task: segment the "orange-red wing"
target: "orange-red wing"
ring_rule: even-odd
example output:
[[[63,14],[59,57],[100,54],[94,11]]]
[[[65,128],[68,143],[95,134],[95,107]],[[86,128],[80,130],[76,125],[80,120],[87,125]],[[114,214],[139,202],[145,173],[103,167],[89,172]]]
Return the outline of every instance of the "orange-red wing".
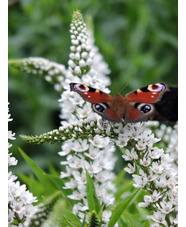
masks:
[[[170,90],[169,89],[166,83],[155,83],[157,84],[153,84],[146,86],[126,95],[126,99],[130,102],[148,103],[154,103],[158,101],[162,96],[165,92],[166,90]]]
[[[84,85],[75,83],[71,83],[70,85],[71,91],[75,91],[76,92],[80,95],[87,101],[91,103],[101,103],[111,101],[112,97],[109,95],[103,92],[91,87]]]
[[[126,99],[130,102],[148,103],[154,103],[159,100],[159,97],[161,92],[153,92],[151,91],[147,92],[143,92],[139,90],[139,91],[131,93],[126,96]]]

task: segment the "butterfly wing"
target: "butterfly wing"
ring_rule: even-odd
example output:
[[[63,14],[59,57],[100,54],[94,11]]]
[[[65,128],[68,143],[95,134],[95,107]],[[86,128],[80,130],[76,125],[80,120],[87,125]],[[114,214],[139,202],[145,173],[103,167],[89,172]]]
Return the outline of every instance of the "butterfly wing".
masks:
[[[91,103],[93,111],[100,115],[105,120],[107,120],[115,122],[121,122],[122,120],[120,116],[121,115],[118,115],[117,107],[113,102],[113,97],[101,91],[91,87],[85,85],[74,83],[70,83],[70,87],[71,91],[75,91],[76,92],[83,97],[83,99]]]
[[[71,91],[75,91],[76,92],[83,97],[84,100],[89,102],[92,103],[101,103],[110,101],[112,98],[111,96],[101,91],[96,89],[82,84],[74,83],[70,83],[70,87]]]
[[[169,90],[168,85],[165,83],[155,83],[157,84],[152,84],[141,88],[134,91],[126,95],[126,97],[129,102],[144,103],[154,103],[160,100],[164,93]]]
[[[177,108],[176,104],[177,96],[177,91],[173,88],[169,88],[166,83],[162,83],[152,84],[134,91],[128,94],[124,97],[118,94],[113,97],[103,92],[88,86],[80,84],[74,83],[70,84],[71,91],[75,91],[84,98],[88,102],[92,103],[92,107],[93,111],[102,116],[103,120],[107,120],[115,122],[119,122],[132,123],[142,121],[152,120],[167,121],[175,121],[177,118]],[[170,112],[174,112],[173,116]]]
[[[152,84],[145,87],[139,89],[126,95],[126,99],[128,104],[127,107],[127,113],[125,118],[125,122],[134,122],[152,120],[160,120],[158,121],[165,120],[170,120],[170,118],[168,118],[164,113],[164,117],[162,114],[161,107],[165,109],[169,109],[168,105],[166,105],[166,101],[168,98],[170,94],[170,89],[166,83],[158,83],[156,84]]]

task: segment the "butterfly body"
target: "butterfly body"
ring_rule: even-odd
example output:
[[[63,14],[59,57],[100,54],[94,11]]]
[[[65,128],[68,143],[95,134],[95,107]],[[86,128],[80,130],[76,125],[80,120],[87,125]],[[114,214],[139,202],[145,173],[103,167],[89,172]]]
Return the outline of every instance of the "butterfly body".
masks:
[[[93,111],[102,116],[103,120],[108,120],[114,122],[119,122],[132,123],[141,121],[154,120],[171,120],[166,118],[166,114],[161,114],[161,110],[156,110],[161,106],[161,102],[165,104],[166,100],[163,98],[165,95],[165,93],[168,98],[167,92],[170,93],[172,89],[165,83],[159,83],[146,86],[129,93],[124,97],[119,94],[117,94],[113,97],[108,94],[96,89],[82,84],[74,83],[70,83],[71,91],[75,91],[80,95],[87,101],[91,103]],[[169,100],[169,104],[171,107],[171,100]]]

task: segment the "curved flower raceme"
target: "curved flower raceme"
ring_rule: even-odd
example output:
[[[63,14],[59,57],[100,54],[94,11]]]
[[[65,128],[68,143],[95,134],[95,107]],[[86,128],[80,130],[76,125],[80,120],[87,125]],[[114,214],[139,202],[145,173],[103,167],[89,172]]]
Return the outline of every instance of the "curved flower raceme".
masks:
[[[71,180],[65,184],[65,188],[73,189],[73,194],[68,197],[79,202],[73,206],[73,213],[76,214],[83,220],[84,212],[88,210],[88,203],[86,197],[86,169],[94,181],[94,182],[97,195],[101,204],[108,206],[114,203],[114,197],[113,193],[108,193],[109,190],[115,191],[115,188],[112,182],[115,176],[113,172],[114,165],[116,160],[113,155],[115,148],[108,137],[102,137],[100,134],[88,139],[78,139],[74,141],[66,141],[62,146],[62,151],[58,153],[62,156],[66,156],[66,161],[62,161],[61,164],[66,166],[66,172],[61,173],[62,178],[68,177]],[[86,26],[80,13],[76,12],[74,15],[70,30],[71,34],[71,42],[72,44],[71,49],[69,64],[68,72],[64,81],[64,88],[67,90],[62,93],[60,101],[62,124],[64,127],[67,123],[74,124],[79,122],[86,118],[96,121],[99,117],[93,113],[89,103],[85,103],[79,95],[69,91],[69,82],[78,82],[100,88],[102,90],[109,91],[104,87],[109,85],[110,81],[105,75],[110,72],[106,63],[104,63],[102,56],[99,54],[98,49],[93,45],[94,41],[90,31],[88,34]],[[110,212],[104,211],[104,215],[111,215]]]

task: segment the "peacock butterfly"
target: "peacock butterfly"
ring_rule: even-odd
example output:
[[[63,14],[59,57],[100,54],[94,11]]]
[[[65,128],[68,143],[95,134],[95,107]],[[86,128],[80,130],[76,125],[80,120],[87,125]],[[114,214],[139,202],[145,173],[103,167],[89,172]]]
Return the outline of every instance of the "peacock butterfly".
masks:
[[[154,120],[163,121],[168,121],[173,122],[177,121],[178,115],[178,102],[177,98],[178,94],[178,89],[169,87],[167,83],[158,83],[149,85],[136,90],[130,93],[123,97],[119,93],[112,97],[108,94],[96,89],[82,84],[74,83],[70,83],[70,90],[76,92],[80,95],[87,101],[91,103],[93,111],[100,115],[104,120],[115,122],[119,122],[132,123],[142,121]]]

